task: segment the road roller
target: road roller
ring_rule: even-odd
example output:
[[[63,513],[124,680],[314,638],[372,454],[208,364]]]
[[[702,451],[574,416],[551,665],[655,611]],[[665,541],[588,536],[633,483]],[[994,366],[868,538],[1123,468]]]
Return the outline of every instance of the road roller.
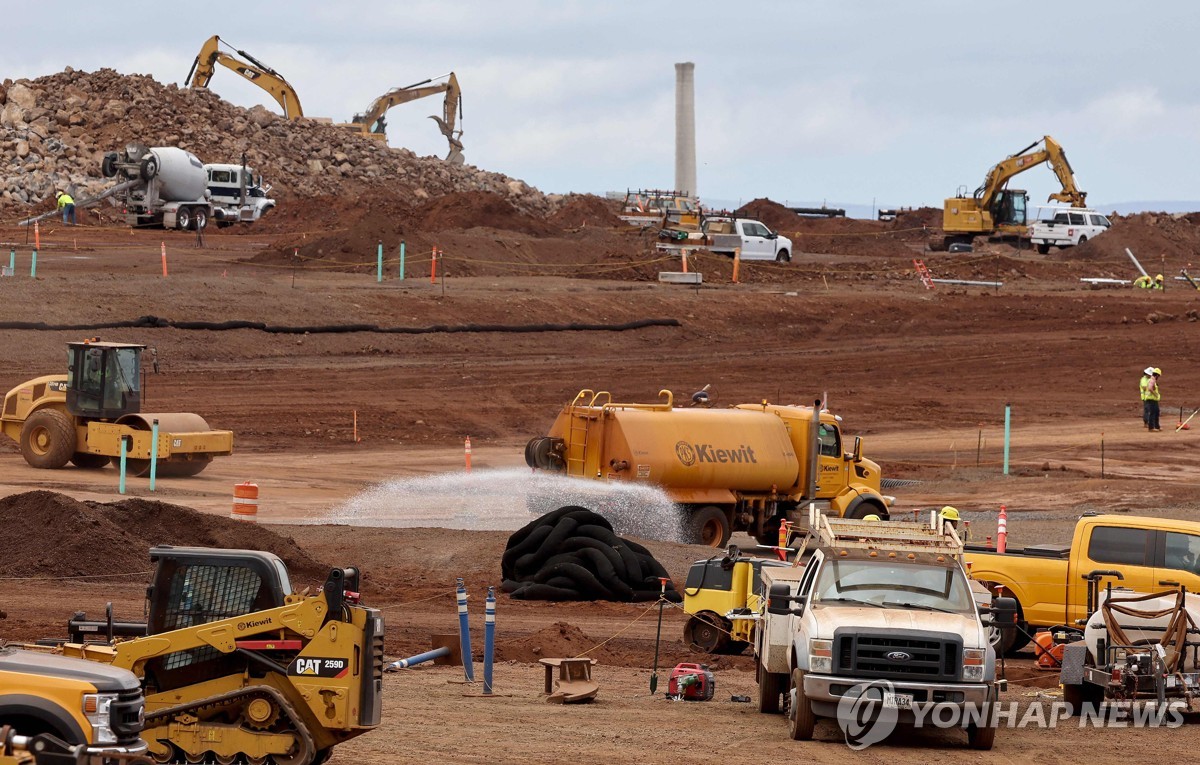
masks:
[[[124,442],[127,472],[133,475],[149,474],[152,455],[156,460],[157,477],[192,476],[204,470],[215,456],[230,455],[233,448],[233,431],[212,430],[201,416],[191,413],[146,413],[141,411],[141,358],[145,345],[90,340],[68,343],[68,374],[42,376],[16,386],[6,394],[0,416],[0,427],[5,435],[18,442],[26,462],[35,468],[59,469],[69,462],[80,468],[97,469],[119,461]]]

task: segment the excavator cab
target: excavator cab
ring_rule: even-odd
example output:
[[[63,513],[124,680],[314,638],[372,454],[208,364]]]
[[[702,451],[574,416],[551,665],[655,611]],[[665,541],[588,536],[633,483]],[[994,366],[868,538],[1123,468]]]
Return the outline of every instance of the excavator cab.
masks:
[[[66,386],[66,404],[68,412],[75,417],[94,419],[116,419],[122,416],[141,412],[140,378],[142,345],[89,341],[68,343],[68,374]]]
[[[1016,189],[1004,189],[997,194],[992,210],[993,223],[995,227],[1012,226],[1025,226],[1027,222],[1027,204],[1028,196],[1026,190]]]

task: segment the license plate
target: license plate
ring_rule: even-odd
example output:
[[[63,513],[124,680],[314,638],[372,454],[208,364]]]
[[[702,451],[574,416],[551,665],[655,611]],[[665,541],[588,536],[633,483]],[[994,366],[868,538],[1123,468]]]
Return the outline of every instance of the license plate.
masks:
[[[883,707],[888,709],[911,710],[914,697],[912,694],[905,694],[886,692],[883,695]]]

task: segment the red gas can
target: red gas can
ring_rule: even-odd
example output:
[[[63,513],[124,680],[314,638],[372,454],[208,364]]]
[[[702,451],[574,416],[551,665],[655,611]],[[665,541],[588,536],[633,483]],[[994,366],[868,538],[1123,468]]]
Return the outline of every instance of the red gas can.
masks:
[[[704,665],[692,663],[681,663],[675,667],[669,680],[667,698],[695,701],[706,701],[712,699],[715,691],[715,679],[713,673]]]

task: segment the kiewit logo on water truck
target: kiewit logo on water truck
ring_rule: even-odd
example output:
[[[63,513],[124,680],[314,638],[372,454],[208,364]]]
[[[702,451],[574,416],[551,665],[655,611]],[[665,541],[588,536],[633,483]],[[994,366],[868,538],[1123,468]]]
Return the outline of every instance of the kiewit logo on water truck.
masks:
[[[733,450],[716,448],[711,444],[698,443],[692,444],[685,441],[678,441],[675,447],[677,457],[684,466],[690,467],[698,463],[745,463],[754,464],[758,462],[752,447],[743,444],[737,449]]]

